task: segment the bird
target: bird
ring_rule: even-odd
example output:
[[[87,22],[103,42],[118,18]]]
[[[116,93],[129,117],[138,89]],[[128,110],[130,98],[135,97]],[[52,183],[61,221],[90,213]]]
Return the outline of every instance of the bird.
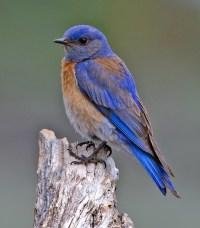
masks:
[[[102,159],[97,159],[97,154],[101,148],[107,149],[111,153],[113,148],[131,153],[146,171],[164,196],[168,190],[176,197],[181,198],[171,179],[174,175],[172,169],[166,161],[158,146],[154,136],[153,131],[147,111],[141,100],[138,93],[134,76],[129,70],[123,61],[112,49],[105,34],[95,27],[90,25],[74,25],[66,30],[61,38],[54,40],[55,43],[60,44],[64,46],[64,57],[61,63],[61,83],[63,99],[66,113],[71,123],[77,132],[88,141],[82,142],[90,145],[94,142],[100,142],[98,147],[94,149],[94,153],[88,157],[73,155],[81,161],[73,162],[76,164],[98,161],[103,163]]]

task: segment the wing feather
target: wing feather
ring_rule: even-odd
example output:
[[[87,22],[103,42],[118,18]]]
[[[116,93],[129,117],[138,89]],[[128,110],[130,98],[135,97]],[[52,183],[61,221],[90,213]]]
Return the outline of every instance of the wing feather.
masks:
[[[144,106],[140,100],[138,95],[133,77],[123,62],[117,57],[113,58],[109,58],[93,60],[90,60],[77,64],[76,69],[76,74],[78,85],[83,92],[93,101],[99,110],[107,116],[111,114],[116,121],[112,124],[117,125],[117,119],[118,117],[123,126],[123,130],[127,136],[131,138],[132,142],[146,152],[151,154],[159,162],[164,166],[165,170],[173,176],[173,172],[165,160],[158,147],[153,135],[153,132],[148,115]],[[122,126],[115,126],[122,129]]]

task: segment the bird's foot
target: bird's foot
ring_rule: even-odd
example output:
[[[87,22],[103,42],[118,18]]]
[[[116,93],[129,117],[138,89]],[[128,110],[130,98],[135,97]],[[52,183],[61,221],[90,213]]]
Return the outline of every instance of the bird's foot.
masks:
[[[99,144],[97,148],[95,148],[93,152],[90,156],[91,157],[96,157],[99,152],[103,149],[107,154],[107,158],[108,157],[112,154],[112,150],[110,146],[108,146],[106,141],[103,141],[103,142]]]
[[[86,150],[93,145],[94,149],[93,153],[89,156],[87,157],[83,155],[81,156],[79,156],[73,152],[69,147],[69,150],[70,154],[78,160],[80,161],[74,161],[70,163],[72,164],[81,164],[96,163],[94,164],[100,163],[104,164],[104,165],[106,169],[106,163],[103,159],[97,158],[97,155],[103,148],[106,152],[108,157],[112,154],[112,150],[110,146],[109,147],[105,141],[99,144],[97,148],[95,148],[95,144],[93,142],[90,141],[84,142],[77,144],[76,149],[77,147],[77,146],[81,146],[85,144],[88,144],[86,148]]]
[[[78,149],[79,145],[81,148],[81,146],[86,145],[86,150],[87,150],[91,147],[95,148],[95,146],[94,142],[90,141],[83,141],[85,142],[81,142],[76,145],[76,149]]]

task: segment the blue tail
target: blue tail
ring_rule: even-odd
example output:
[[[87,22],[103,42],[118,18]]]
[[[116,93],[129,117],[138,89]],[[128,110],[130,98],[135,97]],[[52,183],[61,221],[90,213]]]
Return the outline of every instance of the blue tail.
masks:
[[[156,184],[158,188],[159,188],[163,195],[166,195],[166,192],[168,188],[172,193],[172,194],[178,198],[180,198],[179,194],[176,192],[175,188],[172,183],[168,174],[164,169],[163,165],[150,154],[144,151],[146,147],[143,141],[138,137],[136,133],[127,126],[116,114],[116,113],[109,109],[105,108],[101,106],[102,107],[98,107],[101,112],[106,116],[127,140],[127,142],[132,153],[139,161]]]
[[[165,170],[160,162],[155,160],[155,158],[151,155],[143,151],[139,148],[137,146],[131,145],[128,147],[132,150],[131,151],[139,161],[144,168],[151,177],[163,195],[166,195],[167,187],[172,193],[172,194],[179,198],[180,197],[176,191],[175,188],[172,183],[169,176]]]

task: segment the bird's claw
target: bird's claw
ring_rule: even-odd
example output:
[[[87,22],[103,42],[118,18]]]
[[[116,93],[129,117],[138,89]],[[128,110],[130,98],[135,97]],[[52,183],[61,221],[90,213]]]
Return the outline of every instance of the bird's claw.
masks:
[[[82,147],[80,146],[86,145],[91,143],[91,141],[85,141],[83,142],[78,143],[76,144],[76,148],[77,150],[79,146]]]
[[[81,142],[76,145],[76,149],[78,149],[79,145],[81,148],[81,146],[86,145],[86,150],[88,150],[91,146],[95,148],[95,146],[94,142],[90,141],[83,141],[85,142]]]
[[[91,147],[93,147],[95,151],[95,145],[92,141],[88,143],[86,147],[86,151],[87,150]]]
[[[72,161],[70,165],[75,164],[77,165],[82,164],[88,165],[86,164],[91,163],[97,164],[98,163],[104,164],[105,168],[106,168],[106,163],[103,159],[97,158],[97,155],[103,148],[106,153],[107,153],[107,157],[111,156],[112,152],[112,151],[111,147],[106,144],[106,142],[103,142],[96,148],[94,143],[91,141],[87,141],[79,143],[76,145],[76,149],[80,146],[87,144],[86,149],[87,151],[91,146],[95,148],[94,149],[93,153],[89,156],[87,157],[84,155],[79,156],[76,154],[70,149],[69,150],[70,154],[78,160],[80,161]]]

